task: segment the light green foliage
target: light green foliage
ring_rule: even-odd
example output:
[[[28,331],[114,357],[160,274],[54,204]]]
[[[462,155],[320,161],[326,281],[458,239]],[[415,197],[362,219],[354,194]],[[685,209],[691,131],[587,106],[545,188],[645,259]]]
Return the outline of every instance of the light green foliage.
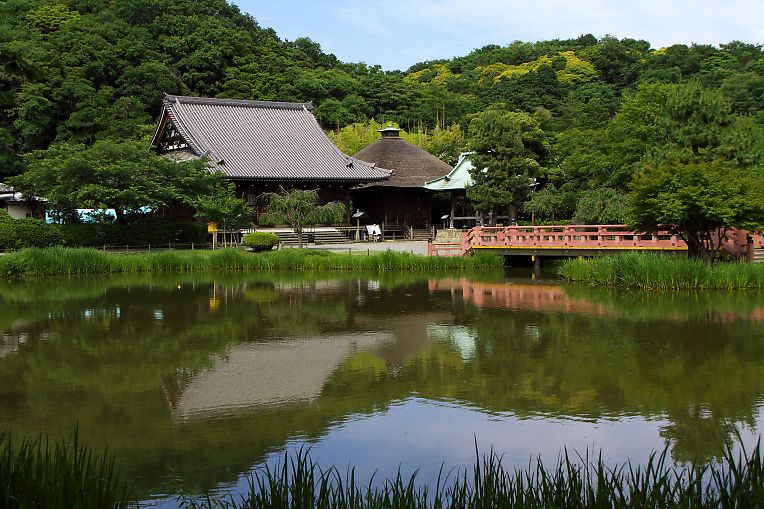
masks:
[[[453,124],[446,128],[438,126],[429,131],[421,127],[412,133],[402,129],[400,135],[403,139],[420,147],[451,165],[456,163],[459,153],[465,150],[466,144],[465,136],[459,124]],[[381,137],[379,130],[389,125],[400,128],[398,124],[391,122],[382,124],[372,119],[367,122],[350,124],[336,131],[329,131],[328,136],[345,154],[353,155]]]
[[[583,83],[595,80],[598,75],[597,70],[590,62],[579,57],[572,51],[565,51],[555,54],[544,55],[534,60],[515,65],[511,65],[500,62],[495,63],[483,68],[476,69],[487,76],[492,76],[493,82],[498,83],[505,79],[509,79],[538,71],[541,66],[549,66],[556,72],[557,78],[560,82],[570,84]]]
[[[280,192],[268,194],[268,205],[266,211],[260,214],[258,219],[260,224],[288,224],[298,235],[299,247],[303,248],[303,227],[307,225],[324,224],[331,224],[341,222],[344,218],[346,209],[344,204],[340,202],[332,202],[319,206],[317,191],[296,189],[291,191],[282,190]]]
[[[670,229],[676,232],[687,242],[691,255],[709,259],[721,248],[716,233],[719,229],[723,232],[732,227],[758,229],[764,225],[764,178],[760,172],[740,170],[731,165],[718,162],[699,162],[684,164],[673,161],[656,166],[647,166],[635,176],[631,184],[629,207],[630,224],[642,231],[652,232],[662,229]]]
[[[528,196],[532,179],[538,175],[549,148],[545,133],[534,118],[528,114],[508,111],[500,106],[496,106],[474,117],[470,125],[470,148],[475,151],[471,173],[474,184],[467,189],[467,195],[472,201],[476,209],[483,211],[490,211],[508,207],[514,220],[517,216],[517,209]]]
[[[52,4],[43,5],[27,13],[26,19],[29,26],[45,34],[47,34],[58,31],[65,25],[75,20],[79,19],[80,15],[75,11],[70,11],[64,3],[50,3]]]
[[[381,137],[379,130],[386,127],[372,119],[365,123],[354,123],[346,126],[337,131],[329,131],[328,136],[337,147],[345,154],[352,155],[358,152]]]
[[[249,247],[254,251],[266,251],[270,250],[275,246],[279,244],[279,239],[277,235],[267,232],[255,232],[244,235],[242,240],[242,244]]]
[[[220,178],[209,194],[200,196],[193,202],[198,211],[197,216],[216,223],[222,230],[245,228],[251,226],[255,211],[235,194],[235,185]]]

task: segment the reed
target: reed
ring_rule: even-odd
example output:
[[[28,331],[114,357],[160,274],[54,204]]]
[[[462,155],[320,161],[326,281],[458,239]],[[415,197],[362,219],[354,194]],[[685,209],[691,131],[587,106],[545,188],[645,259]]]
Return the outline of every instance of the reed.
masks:
[[[732,290],[764,289],[764,265],[739,262],[707,264],[700,260],[679,256],[669,256],[651,253],[630,252],[611,256],[583,259],[571,259],[562,263],[559,270],[559,275],[566,280],[594,285],[619,286],[646,289],[676,290],[691,289],[709,289]]]
[[[120,254],[108,253],[92,249],[79,249],[59,247],[46,248],[30,248],[0,256],[0,277],[13,277],[153,272],[240,271],[314,270],[321,271],[365,271],[374,272],[397,271],[441,271],[459,269],[502,268],[503,262],[501,257],[488,254],[470,257],[430,257],[390,251],[368,254],[340,254],[314,250],[286,249],[272,252],[254,253],[236,249],[224,249],[213,251],[168,251],[149,253]]]
[[[191,509],[207,509],[225,507],[234,509],[279,508],[474,508],[506,507],[523,508],[629,508],[700,507],[719,508],[762,507],[764,503],[764,466],[758,444],[749,455],[743,450],[738,456],[728,448],[721,463],[676,467],[667,465],[667,450],[649,455],[646,465],[636,466],[629,464],[614,468],[607,467],[600,456],[593,460],[587,456],[571,459],[566,451],[551,470],[540,459],[525,469],[510,471],[503,467],[501,457],[492,452],[478,459],[473,469],[458,473],[451,479],[441,471],[433,490],[416,484],[416,474],[405,480],[399,473],[378,487],[358,484],[353,468],[343,474],[334,467],[322,471],[303,450],[293,457],[285,456],[281,464],[273,468],[267,466],[250,476],[248,493],[237,500],[233,495],[215,497],[208,494],[200,498],[180,497],[181,506]]]
[[[23,439],[16,444],[8,432],[0,433],[0,507],[9,509],[24,508],[61,508],[65,507],[82,509],[129,508],[130,490],[124,476],[116,470],[114,458],[106,452],[100,456],[81,444],[76,430],[70,439],[54,446],[40,438],[33,440]]]

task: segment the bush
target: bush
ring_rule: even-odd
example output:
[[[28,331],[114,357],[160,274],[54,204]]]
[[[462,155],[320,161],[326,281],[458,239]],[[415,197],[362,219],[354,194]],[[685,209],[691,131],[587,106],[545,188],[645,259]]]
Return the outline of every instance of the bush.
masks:
[[[59,226],[48,224],[38,219],[29,218],[21,219],[13,219],[4,211],[0,211],[0,251],[6,251],[19,248],[34,247],[49,247],[63,244],[64,238]]]
[[[113,224],[82,223],[62,225],[62,230],[64,238],[64,245],[74,247],[133,246],[158,245],[172,243],[188,244],[195,243],[207,243],[207,234],[206,225],[201,223],[176,223],[159,220],[138,222],[125,225]]]
[[[242,240],[242,244],[249,247],[254,251],[269,251],[280,242],[278,236],[272,233],[262,232],[254,232],[244,236]]]
[[[13,222],[14,221],[6,211],[0,209],[0,252],[13,249],[17,247],[18,243]]]
[[[63,244],[64,237],[59,226],[46,223],[38,219],[26,218],[15,220],[14,224],[17,242],[19,248],[34,247],[44,248]]]

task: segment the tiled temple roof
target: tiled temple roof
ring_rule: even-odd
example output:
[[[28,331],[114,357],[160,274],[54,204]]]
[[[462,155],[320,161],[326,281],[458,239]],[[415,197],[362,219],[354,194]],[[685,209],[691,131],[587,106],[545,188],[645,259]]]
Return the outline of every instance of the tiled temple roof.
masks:
[[[320,127],[312,113],[310,103],[293,103],[206,98],[166,95],[164,99],[164,110],[151,145],[165,152],[162,147],[168,126],[174,126],[182,140],[195,155],[201,157],[208,156],[218,169],[234,180],[273,181],[335,181],[357,183],[383,180],[389,177],[391,172],[343,154],[329,139]]]

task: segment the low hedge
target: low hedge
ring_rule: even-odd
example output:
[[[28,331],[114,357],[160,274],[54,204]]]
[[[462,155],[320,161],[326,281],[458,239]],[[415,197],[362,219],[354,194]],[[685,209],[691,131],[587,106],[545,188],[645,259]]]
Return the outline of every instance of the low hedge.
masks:
[[[207,243],[207,224],[196,223],[151,222],[143,223],[132,223],[128,225],[83,223],[60,225],[64,239],[63,245],[73,247],[90,247],[140,245],[158,245],[172,243],[188,244],[195,243]]]
[[[125,225],[111,224],[82,223],[59,225],[49,224],[37,219],[13,219],[4,211],[0,211],[0,252],[31,247],[49,247],[54,246],[83,247],[160,245],[169,243],[186,244],[196,243],[201,244],[208,242],[206,225],[201,223],[175,223],[158,220],[153,220]]]

